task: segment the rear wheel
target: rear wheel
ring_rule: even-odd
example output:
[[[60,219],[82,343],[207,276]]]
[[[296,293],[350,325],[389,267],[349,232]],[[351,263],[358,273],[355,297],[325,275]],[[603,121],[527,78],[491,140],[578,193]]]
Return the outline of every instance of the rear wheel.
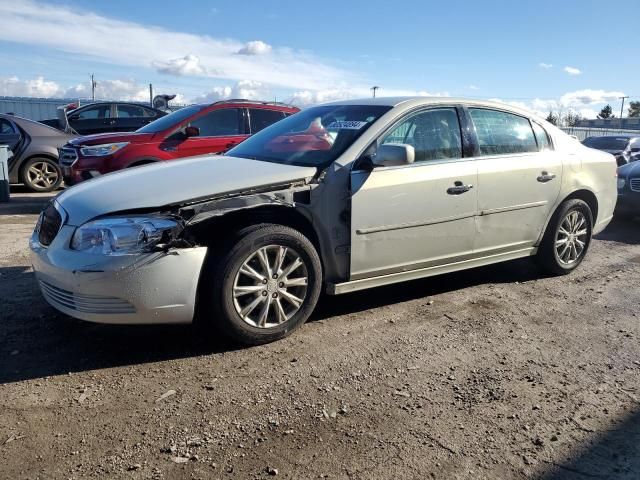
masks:
[[[58,188],[62,181],[62,173],[58,165],[50,158],[31,158],[22,166],[21,173],[21,180],[28,189],[34,192],[49,192]]]
[[[582,262],[590,244],[592,234],[593,216],[590,208],[586,202],[578,199],[572,199],[562,203],[550,221],[538,251],[537,256],[538,263],[548,272],[557,275],[567,274],[573,270]]]
[[[219,259],[208,260],[206,268],[208,279],[200,293],[200,299],[211,298],[210,310],[215,325],[230,337],[242,343],[251,345],[267,343],[287,336],[305,322],[316,305],[321,289],[321,264],[316,250],[308,238],[296,230],[281,225],[261,224],[241,230]]]

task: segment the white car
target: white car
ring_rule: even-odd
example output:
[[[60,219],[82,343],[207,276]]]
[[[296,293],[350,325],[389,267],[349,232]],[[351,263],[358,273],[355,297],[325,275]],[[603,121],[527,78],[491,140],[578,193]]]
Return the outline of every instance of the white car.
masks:
[[[141,167],[100,177],[66,190],[43,212],[31,240],[33,266],[45,298],[55,308],[76,318],[105,323],[189,323],[195,319],[211,323],[241,343],[256,344],[282,338],[304,323],[313,310],[322,288],[329,294],[338,294],[530,256],[555,275],[568,273],[582,262],[593,234],[600,232],[610,222],[617,198],[615,157],[586,147],[543,120],[519,109],[496,103],[447,98],[378,98],[333,103],[306,109],[259,132],[222,156],[208,156]]]

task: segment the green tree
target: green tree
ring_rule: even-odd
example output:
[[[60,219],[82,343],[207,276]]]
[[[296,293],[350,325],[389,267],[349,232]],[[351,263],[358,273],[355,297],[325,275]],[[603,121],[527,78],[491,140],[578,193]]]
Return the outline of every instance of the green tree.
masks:
[[[628,117],[640,117],[640,101],[631,101],[630,104],[628,111]]]
[[[615,117],[612,112],[612,107],[609,105],[604,106],[598,115],[598,118],[603,119],[613,118]]]
[[[564,122],[565,126],[570,127],[575,127],[580,120],[582,120],[582,116],[578,113],[577,113],[570,111],[569,112],[564,118]]]
[[[554,125],[557,125],[558,121],[558,117],[556,115],[555,116],[551,110],[545,120]]]

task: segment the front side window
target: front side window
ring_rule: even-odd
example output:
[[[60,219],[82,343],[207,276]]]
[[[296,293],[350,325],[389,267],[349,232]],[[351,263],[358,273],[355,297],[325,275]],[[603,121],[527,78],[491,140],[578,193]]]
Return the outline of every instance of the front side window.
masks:
[[[87,108],[82,110],[77,114],[77,118],[81,120],[98,119],[110,118],[111,106],[109,105],[101,105]]]
[[[144,117],[144,111],[142,107],[134,105],[117,105],[117,111],[118,117],[122,118],[139,117]]]
[[[239,109],[232,108],[226,109],[215,110],[204,115],[190,122],[190,126],[199,128],[200,132],[200,136],[217,136],[240,135]]]
[[[535,152],[539,151],[529,119],[517,115],[495,110],[470,108],[469,112],[475,127],[479,144],[481,156]]]
[[[413,146],[415,150],[415,162],[458,158],[462,157],[461,131],[456,110],[452,108],[444,108],[424,111],[413,115],[403,121],[382,138],[381,144],[407,144]]]
[[[244,141],[229,151],[226,155],[285,164],[323,168],[333,162],[348,148],[379,118],[392,108],[388,106],[366,105],[325,105],[306,109],[282,120],[268,127]]]
[[[8,121],[4,119],[0,119],[0,134],[5,135],[11,135],[15,133],[14,129],[11,123],[11,122]]]
[[[255,108],[253,109],[249,109],[251,132],[256,133],[276,122],[284,118],[283,112],[271,110],[265,109],[259,109]]]
[[[551,143],[548,134],[543,127],[536,123],[532,122],[533,127],[538,146],[540,151],[551,150]]]

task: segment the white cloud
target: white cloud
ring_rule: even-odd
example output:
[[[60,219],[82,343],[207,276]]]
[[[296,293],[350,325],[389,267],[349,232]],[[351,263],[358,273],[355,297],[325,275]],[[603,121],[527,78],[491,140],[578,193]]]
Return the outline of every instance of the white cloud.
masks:
[[[288,101],[299,106],[308,106],[326,102],[371,97],[372,93],[370,89],[366,87],[355,87],[353,88],[340,88],[313,90],[304,90],[295,92]],[[448,92],[434,93],[422,90],[418,91],[414,90],[394,89],[388,89],[380,88],[377,93],[377,96],[394,97],[401,96],[419,96],[432,97],[449,96]]]
[[[238,54],[243,55],[264,55],[270,53],[272,50],[272,46],[262,41],[259,40],[255,41],[251,41],[246,43],[242,48],[237,51]]]
[[[155,62],[154,65],[158,72],[168,74],[180,76],[199,76],[206,75],[207,72],[205,68],[201,65],[200,60],[196,55],[189,54],[184,57],[173,59],[163,62]]]
[[[59,96],[62,92],[61,87],[55,82],[51,81],[47,81],[41,76],[34,79],[21,81],[17,76],[0,78],[0,95],[5,96],[45,97],[52,97]]]
[[[269,88],[260,82],[248,80],[238,82],[232,86],[226,86],[216,87],[207,93],[193,100],[197,103],[205,103],[235,98],[239,98],[251,100],[265,100],[273,97]]]
[[[585,105],[589,105],[600,104],[613,101],[624,95],[624,92],[588,89],[584,89],[564,94],[560,99],[560,104],[567,106],[572,106],[577,107]]]
[[[550,69],[554,66],[553,65],[548,63],[541,62],[537,65],[541,68],[546,69]]]
[[[579,75],[583,72],[579,69],[574,67],[569,66],[565,66],[563,70],[570,75]]]
[[[288,48],[276,48],[258,40],[246,43],[237,40],[187,33],[115,19],[58,4],[54,5],[30,0],[22,0],[18,2],[0,2],[0,17],[4,20],[0,33],[0,40],[58,50],[75,56],[74,62],[79,56],[116,65],[153,68],[160,67],[172,73],[205,75],[209,77],[237,81],[247,80],[260,81],[267,79],[274,86],[295,89],[322,89],[333,86],[358,83],[356,76],[308,53],[296,51]],[[252,54],[238,55],[240,51]]]
[[[467,87],[467,88],[471,90],[478,90],[481,89],[477,86],[472,84]]]

